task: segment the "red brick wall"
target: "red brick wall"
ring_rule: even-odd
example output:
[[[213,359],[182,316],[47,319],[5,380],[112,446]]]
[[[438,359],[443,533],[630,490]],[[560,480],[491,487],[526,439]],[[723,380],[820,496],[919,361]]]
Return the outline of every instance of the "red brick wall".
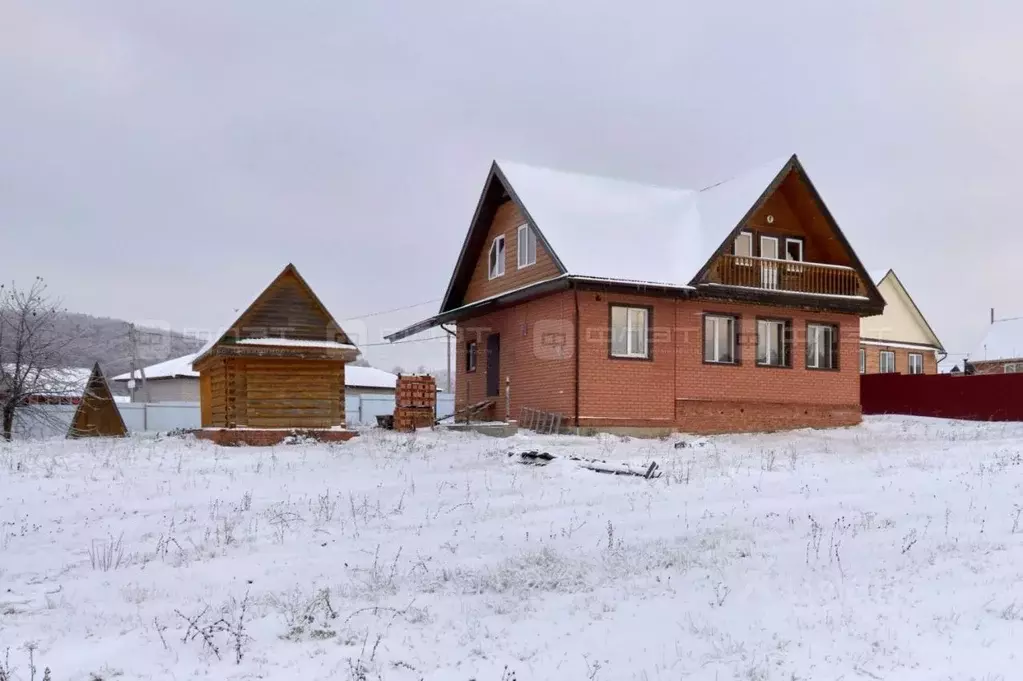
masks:
[[[923,354],[923,362],[924,374],[937,374],[937,359],[934,351],[925,349],[913,350],[903,347],[872,345],[861,345],[860,347],[865,350],[865,374],[875,374],[880,373],[880,352],[885,351],[895,352],[895,373],[904,374],[909,374],[909,353]],[[857,356],[857,367],[859,361]]]
[[[579,426],[599,428],[615,427],[678,428],[693,432],[749,431],[856,424],[860,421],[858,360],[859,318],[851,315],[809,313],[795,309],[579,291]],[[487,418],[504,418],[503,378],[511,376],[511,418],[518,418],[522,406],[555,411],[570,420],[574,417],[575,364],[573,354],[574,291],[552,295],[465,322],[458,326],[456,403],[460,406],[486,399],[486,335],[501,333],[502,396]],[[609,306],[613,304],[648,306],[651,312],[651,359],[626,359],[609,357]],[[705,310],[740,315],[740,366],[704,364],[702,344],[702,315]],[[792,320],[791,368],[771,368],[755,366],[757,316]],[[839,371],[806,369],[806,325],[809,320],[838,325],[840,336]],[[479,337],[477,372],[465,374],[465,340]]]
[[[560,292],[460,323],[457,329],[456,356],[456,410],[487,399],[496,399],[498,404],[485,417],[503,419],[505,415],[504,380],[508,376],[511,380],[511,418],[518,419],[523,406],[559,413],[568,418],[574,414],[574,301],[572,292]],[[488,398],[486,394],[487,359],[486,354],[487,336],[492,333],[500,334],[501,397]],[[475,372],[466,373],[466,342],[477,338],[477,367]]]
[[[1023,360],[1008,360],[1004,361],[990,361],[970,362],[976,375],[997,374],[1005,374],[1005,364],[1009,363],[1014,364],[1023,364]]]

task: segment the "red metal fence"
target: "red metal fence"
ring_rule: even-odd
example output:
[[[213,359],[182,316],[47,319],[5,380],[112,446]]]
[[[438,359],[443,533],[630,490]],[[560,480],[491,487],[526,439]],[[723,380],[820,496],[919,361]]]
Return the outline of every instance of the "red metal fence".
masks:
[[[987,421],[1023,421],[1023,374],[1001,374],[968,376],[879,374],[861,376],[860,391],[863,414],[898,414]]]

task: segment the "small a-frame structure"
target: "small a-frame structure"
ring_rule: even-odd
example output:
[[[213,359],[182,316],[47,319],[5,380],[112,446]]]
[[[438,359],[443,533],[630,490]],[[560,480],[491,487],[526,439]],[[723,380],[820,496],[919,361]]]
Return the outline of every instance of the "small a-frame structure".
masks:
[[[126,437],[128,431],[98,362],[94,365],[89,379],[71,422],[67,435],[68,438],[91,437]]]
[[[345,423],[344,398],[344,365],[358,356],[358,350],[294,266],[289,263],[218,339],[213,340],[197,354],[192,366],[200,375],[201,422],[204,429],[245,429],[250,431],[323,430],[341,430]],[[268,438],[246,437],[241,440],[259,445]]]

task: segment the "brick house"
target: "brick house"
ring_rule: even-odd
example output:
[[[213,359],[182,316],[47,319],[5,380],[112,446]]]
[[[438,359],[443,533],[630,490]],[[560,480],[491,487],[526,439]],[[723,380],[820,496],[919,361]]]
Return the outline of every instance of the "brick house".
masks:
[[[487,419],[517,418],[525,407],[562,414],[562,423],[581,432],[721,432],[852,425],[860,422],[858,353],[860,317],[882,313],[884,300],[794,155],[701,190],[659,187],[497,161],[492,165],[438,314],[387,337],[394,341],[452,321],[457,325],[456,408],[485,402]]]
[[[869,273],[886,302],[883,314],[861,319],[860,330],[859,371],[866,374],[887,373],[916,374],[938,374],[938,362],[947,355],[937,336],[895,272],[891,269]]]
[[[978,346],[968,357],[967,372],[975,375],[997,373],[1023,373],[1023,318],[1011,318],[996,320],[992,308],[990,325]]]

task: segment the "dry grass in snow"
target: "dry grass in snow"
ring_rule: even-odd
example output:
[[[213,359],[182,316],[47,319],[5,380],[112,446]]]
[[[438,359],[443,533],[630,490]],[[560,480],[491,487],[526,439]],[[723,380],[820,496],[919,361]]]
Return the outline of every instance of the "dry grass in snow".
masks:
[[[0,446],[0,680],[41,681],[48,666],[52,681],[179,678],[417,680],[644,679],[1019,679],[1023,616],[1023,426],[879,417],[849,430],[665,440],[520,436],[508,440],[430,432],[410,436],[370,431],[348,444],[225,449],[192,440],[56,441]],[[600,475],[558,460],[543,468],[515,464],[506,453],[530,449],[636,463],[658,460],[665,474],[657,480]]]

